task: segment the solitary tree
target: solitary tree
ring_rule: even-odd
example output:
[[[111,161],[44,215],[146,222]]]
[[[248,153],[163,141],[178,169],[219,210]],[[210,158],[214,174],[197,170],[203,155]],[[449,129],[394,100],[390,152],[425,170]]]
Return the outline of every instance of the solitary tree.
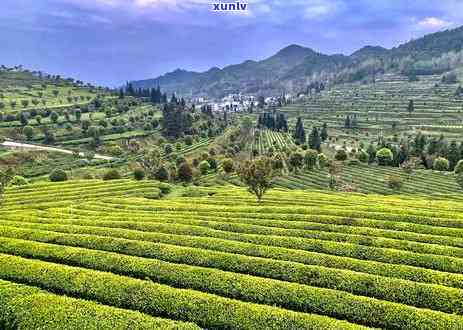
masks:
[[[263,196],[266,192],[271,187],[274,176],[274,172],[272,166],[272,162],[270,158],[264,157],[260,157],[251,161],[247,161],[239,167],[238,173],[240,178],[248,187],[248,191],[256,196],[258,202],[261,202]]]

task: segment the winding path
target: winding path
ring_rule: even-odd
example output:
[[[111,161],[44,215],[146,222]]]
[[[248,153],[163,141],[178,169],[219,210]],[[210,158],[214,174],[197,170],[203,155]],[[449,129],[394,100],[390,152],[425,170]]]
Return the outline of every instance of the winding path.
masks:
[[[51,151],[64,153],[69,154],[73,154],[73,151],[65,149],[53,147],[37,145],[23,143],[21,142],[16,142],[8,140],[7,140],[0,144],[3,146],[8,148],[23,149],[29,149],[38,150]],[[95,159],[110,160],[114,159],[113,158],[113,157],[96,154],[94,156]],[[85,153],[81,152],[78,154],[83,157]]]

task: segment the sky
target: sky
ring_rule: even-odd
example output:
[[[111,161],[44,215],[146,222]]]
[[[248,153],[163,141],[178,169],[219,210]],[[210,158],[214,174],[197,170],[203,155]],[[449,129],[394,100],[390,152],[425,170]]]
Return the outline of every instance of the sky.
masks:
[[[0,63],[9,66],[22,64],[27,68],[75,78],[105,86],[113,87],[122,85],[125,81],[152,78],[178,68],[197,71],[239,63],[249,59],[258,60],[268,57],[290,44],[298,44],[326,54],[343,53],[347,55],[366,45],[378,45],[389,48],[430,33],[463,25],[463,0],[457,0],[272,0],[2,0],[0,15]],[[247,11],[214,11],[213,3],[237,2],[247,3]]]

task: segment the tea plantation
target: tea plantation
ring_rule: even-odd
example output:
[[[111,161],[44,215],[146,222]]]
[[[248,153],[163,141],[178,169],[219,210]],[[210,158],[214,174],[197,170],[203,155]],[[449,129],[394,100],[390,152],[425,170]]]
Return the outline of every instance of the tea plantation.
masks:
[[[88,180],[59,183],[39,183],[7,189],[0,215],[0,327],[8,329],[60,329],[80,327],[87,329],[347,329],[373,328],[400,329],[463,329],[463,206],[457,201],[421,197],[369,195],[277,189],[268,192],[261,203],[243,189],[236,187],[195,188],[195,194],[184,193],[189,189],[150,181],[115,180],[111,181]]]

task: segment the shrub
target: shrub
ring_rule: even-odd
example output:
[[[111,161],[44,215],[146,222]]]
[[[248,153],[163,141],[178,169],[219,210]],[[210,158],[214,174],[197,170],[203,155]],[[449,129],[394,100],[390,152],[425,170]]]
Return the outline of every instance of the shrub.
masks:
[[[463,159],[459,161],[458,162],[454,170],[456,175],[457,174],[463,173]]]
[[[199,165],[199,167],[201,174],[206,175],[210,169],[210,166],[208,161],[202,161]]]
[[[460,174],[457,174],[455,178],[458,185],[463,189],[463,173],[458,173]]]
[[[157,170],[154,175],[157,180],[162,181],[168,181],[169,179],[169,173],[166,168],[165,166],[161,165]]]
[[[379,165],[383,166],[387,166],[391,164],[393,159],[393,155],[391,150],[387,148],[383,148],[379,150],[378,150],[376,154],[376,158],[378,162]]]
[[[172,186],[170,184],[166,183],[160,183],[158,187],[160,189],[161,193],[165,195],[170,193],[172,190]]]
[[[193,137],[189,135],[190,136],[186,136],[185,139],[185,143],[187,146],[191,146],[193,143]]]
[[[319,154],[318,154],[317,158],[319,166],[321,169],[325,168],[328,164],[328,158],[325,154],[321,153]]]
[[[60,182],[67,181],[68,179],[68,177],[65,171],[60,169],[54,169],[49,176],[49,180],[52,182]]]
[[[234,163],[232,159],[228,158],[227,158],[222,161],[222,167],[225,173],[229,174],[233,172],[234,170]]]
[[[448,171],[449,169],[449,162],[446,158],[440,157],[439,157],[435,159],[433,163],[433,169],[439,171]]]
[[[217,162],[213,157],[212,159],[211,157],[207,159],[207,161],[209,164],[211,170],[213,171],[217,170]]]
[[[360,150],[357,154],[357,158],[360,162],[364,163],[368,163],[369,159],[369,154],[363,150]]]
[[[145,175],[145,171],[141,168],[136,168],[136,170],[135,168],[133,172],[134,178],[134,179],[140,181],[144,179],[146,174]]]
[[[29,184],[28,180],[25,178],[21,176],[17,176],[17,175],[13,177],[11,181],[11,185],[16,186],[23,186]]]
[[[201,197],[208,196],[208,193],[205,191],[197,187],[188,187],[182,192],[181,196],[184,197]]]
[[[177,174],[179,180],[187,182],[190,182],[192,179],[193,175],[191,167],[188,163],[184,162],[179,166]]]
[[[107,181],[112,180],[116,180],[121,179],[121,175],[117,169],[109,169],[103,176],[103,180]]]
[[[164,153],[167,155],[171,154],[173,151],[173,146],[170,144],[165,144],[164,147]]]
[[[403,185],[403,181],[401,177],[397,175],[390,175],[387,180],[388,187],[396,191],[398,191],[402,189]]]
[[[27,140],[31,140],[34,134],[34,130],[33,127],[29,126],[25,126],[23,129],[23,134],[26,136]]]
[[[336,151],[335,155],[335,159],[338,161],[343,161],[347,160],[348,156],[346,151],[344,149],[340,149]]]
[[[317,163],[318,156],[318,152],[316,150],[310,149],[308,150],[307,150],[304,156],[304,162],[307,169],[311,170],[316,167]]]

